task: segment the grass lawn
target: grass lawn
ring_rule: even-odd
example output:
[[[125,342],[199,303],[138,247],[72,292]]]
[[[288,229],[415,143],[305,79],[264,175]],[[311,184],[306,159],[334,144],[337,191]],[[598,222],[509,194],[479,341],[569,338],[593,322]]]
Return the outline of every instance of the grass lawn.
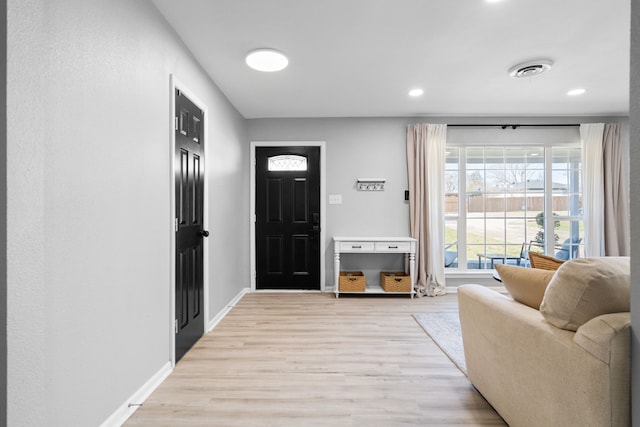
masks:
[[[467,233],[466,237],[467,249],[467,261],[476,260],[479,253],[505,254],[509,256],[519,256],[522,248],[522,244],[534,240],[540,228],[536,222],[535,216],[524,219],[520,212],[513,215],[507,214],[507,219],[501,218],[494,218],[482,220],[482,217],[469,215],[467,223]],[[556,243],[560,244],[571,235],[571,221],[561,220],[555,231],[557,238]],[[445,244],[449,245],[458,242],[457,223],[447,220],[445,228]],[[579,221],[579,235],[583,236],[583,223]],[[453,245],[447,248],[448,251],[458,251],[457,245]]]

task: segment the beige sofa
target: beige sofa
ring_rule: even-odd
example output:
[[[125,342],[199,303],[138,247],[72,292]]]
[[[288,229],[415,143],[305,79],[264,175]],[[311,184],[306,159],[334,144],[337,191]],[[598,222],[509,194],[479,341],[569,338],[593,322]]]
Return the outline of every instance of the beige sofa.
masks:
[[[479,285],[463,285],[458,288],[459,309],[468,377],[472,383],[510,426],[630,426],[630,312],[619,312],[598,315],[578,326],[575,332],[554,326],[542,312],[514,300],[508,295],[499,293]],[[596,311],[611,311],[612,307],[602,307],[598,300],[603,300],[602,295],[582,291],[582,303],[594,305]],[[565,268],[566,264],[555,273],[544,295],[545,299],[558,298],[549,288]],[[587,271],[584,262],[566,270],[565,277]],[[556,293],[565,289],[555,286]],[[548,311],[552,301],[546,301]],[[546,307],[543,299],[541,311]]]

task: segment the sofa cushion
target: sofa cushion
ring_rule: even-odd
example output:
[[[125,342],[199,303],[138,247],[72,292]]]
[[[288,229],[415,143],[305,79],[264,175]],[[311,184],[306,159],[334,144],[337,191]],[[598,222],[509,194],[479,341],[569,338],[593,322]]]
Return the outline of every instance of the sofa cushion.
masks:
[[[533,308],[539,309],[546,289],[549,282],[555,273],[555,271],[541,269],[520,267],[501,264],[496,264],[495,267],[499,274],[503,284],[514,300]]]
[[[630,310],[630,259],[626,257],[605,257],[601,258],[582,258],[565,262],[557,271],[548,285],[539,310],[547,321],[557,327],[575,332],[583,324],[593,318],[602,314],[621,312],[626,312]]]
[[[530,263],[532,268],[536,268],[548,270],[557,270],[565,261],[557,258],[539,253],[533,252],[529,252],[529,257]]]

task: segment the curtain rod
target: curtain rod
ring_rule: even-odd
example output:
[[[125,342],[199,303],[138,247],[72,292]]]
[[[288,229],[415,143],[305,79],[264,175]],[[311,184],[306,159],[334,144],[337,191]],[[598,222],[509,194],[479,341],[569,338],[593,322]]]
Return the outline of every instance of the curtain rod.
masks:
[[[500,127],[503,129],[509,128],[515,129],[519,127],[573,127],[580,126],[580,124],[448,124],[447,127]]]

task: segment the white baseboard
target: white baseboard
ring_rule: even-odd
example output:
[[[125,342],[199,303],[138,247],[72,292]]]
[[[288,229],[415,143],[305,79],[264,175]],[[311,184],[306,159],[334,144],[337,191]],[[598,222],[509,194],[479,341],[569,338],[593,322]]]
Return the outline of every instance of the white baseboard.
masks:
[[[228,313],[240,300],[244,295],[250,292],[250,288],[243,288],[223,309],[219,312],[208,322],[207,327],[207,331],[205,332],[210,332]]]
[[[127,419],[134,413],[151,394],[170,374],[173,371],[170,360],[137,391],[128,399],[106,420],[101,425],[101,427],[117,427],[122,426]],[[250,288],[243,288],[238,295],[231,300],[227,306],[216,315],[207,325],[207,332],[212,330],[237,303],[245,294],[250,292]]]
[[[101,425],[101,427],[117,427],[122,426],[127,419],[132,415],[151,394],[169,375],[173,371],[170,360],[137,391],[126,401],[106,420]]]

